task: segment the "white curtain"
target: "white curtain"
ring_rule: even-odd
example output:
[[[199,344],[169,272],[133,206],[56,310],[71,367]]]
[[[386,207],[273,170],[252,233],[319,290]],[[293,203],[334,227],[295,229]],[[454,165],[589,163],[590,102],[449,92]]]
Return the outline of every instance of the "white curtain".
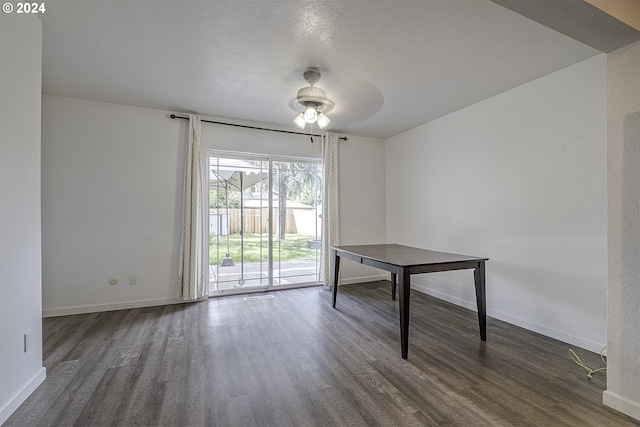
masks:
[[[205,237],[209,234],[205,232],[205,209],[201,139],[201,121],[199,116],[189,114],[189,133],[186,162],[184,186],[182,234],[179,272],[178,297],[186,301],[193,301],[208,295],[208,286],[205,267],[206,258],[205,245]]]
[[[325,286],[332,286],[334,273],[334,259],[331,247],[339,244],[339,199],[338,150],[339,140],[337,134],[327,133],[323,138],[322,154],[323,162],[323,188],[322,221],[322,254],[320,270],[320,278]]]

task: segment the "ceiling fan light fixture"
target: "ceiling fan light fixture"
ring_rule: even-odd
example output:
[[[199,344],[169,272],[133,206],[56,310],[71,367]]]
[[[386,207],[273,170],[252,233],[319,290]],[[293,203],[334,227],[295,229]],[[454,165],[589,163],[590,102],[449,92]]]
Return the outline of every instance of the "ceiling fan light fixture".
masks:
[[[304,129],[306,126],[307,122],[305,120],[304,115],[305,114],[301,113],[294,119],[294,123],[301,129]]]
[[[320,88],[313,86],[321,77],[320,71],[316,68],[308,68],[303,75],[309,86],[299,89],[297,93],[296,100],[298,104],[304,107],[304,111],[297,116],[294,120],[295,124],[303,130],[307,124],[317,123],[321,130],[331,122],[325,113],[330,111],[334,107],[334,103],[326,97],[326,92]]]
[[[317,117],[317,123],[319,128],[322,129],[326,127],[330,122],[330,119],[323,113],[319,113]]]

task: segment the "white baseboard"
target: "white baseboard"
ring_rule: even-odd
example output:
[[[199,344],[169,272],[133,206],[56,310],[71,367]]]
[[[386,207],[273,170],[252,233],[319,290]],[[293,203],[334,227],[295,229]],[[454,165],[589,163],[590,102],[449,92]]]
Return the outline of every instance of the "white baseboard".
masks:
[[[0,410],[0,424],[1,426],[36,389],[46,378],[46,368],[42,367],[28,380]]]
[[[379,275],[362,276],[353,278],[343,279],[340,280],[339,285],[346,285],[360,283],[376,281],[383,280],[389,280],[389,274],[377,274]]]
[[[599,353],[607,344],[601,343],[596,342],[576,336],[525,320],[497,310],[493,310],[487,306],[487,315],[494,318],[523,328],[561,341],[592,352]],[[420,284],[412,284],[411,288],[459,306],[475,311],[477,312],[476,301],[469,301],[456,297],[431,289],[424,285]]]
[[[46,309],[43,310],[43,317],[52,317],[79,314],[93,313],[98,312],[119,310],[137,308],[165,305],[182,303],[186,302],[176,298],[157,298],[156,299],[129,301],[116,303],[96,304]]]
[[[451,303],[468,309],[470,310],[477,311],[476,302],[474,301],[469,301],[453,296],[431,289],[426,286],[422,284],[418,284],[412,283],[410,289],[418,291],[437,298]]]
[[[177,298],[159,298],[155,299],[130,301],[116,303],[96,304],[90,304],[86,305],[43,309],[43,317],[51,317],[80,314],[138,308],[163,305],[184,303],[185,302]],[[368,282],[380,280],[388,280],[388,275],[384,274],[379,275],[363,276],[355,278],[344,279],[340,280],[340,285]]]
[[[637,420],[640,420],[640,402],[634,402],[619,395],[615,393],[605,390],[603,393],[603,404],[610,407],[631,417]]]

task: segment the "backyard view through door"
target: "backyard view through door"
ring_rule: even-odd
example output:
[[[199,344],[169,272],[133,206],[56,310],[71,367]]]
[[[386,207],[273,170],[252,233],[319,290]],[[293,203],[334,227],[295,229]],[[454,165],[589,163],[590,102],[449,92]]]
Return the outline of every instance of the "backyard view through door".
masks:
[[[321,167],[320,163],[251,157],[219,156],[212,154],[209,158],[209,274],[210,290],[212,295],[228,292],[239,292],[271,287],[304,285],[319,282],[321,219]]]

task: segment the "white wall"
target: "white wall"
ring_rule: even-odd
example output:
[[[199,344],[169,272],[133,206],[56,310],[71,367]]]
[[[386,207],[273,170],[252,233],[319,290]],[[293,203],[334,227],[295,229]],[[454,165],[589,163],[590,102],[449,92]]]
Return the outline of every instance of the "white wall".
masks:
[[[608,54],[608,250],[608,355],[607,390],[604,394],[604,403],[640,420],[640,285],[640,85],[640,42]]]
[[[41,281],[40,138],[42,24],[36,17],[1,13],[0,18],[0,425],[4,422],[45,378],[46,372],[42,364]],[[31,335],[31,347],[28,352],[24,351],[24,334],[29,331]]]
[[[182,196],[183,150],[186,134],[186,122],[167,119],[165,112],[148,109],[44,95],[43,100],[42,127],[43,303],[45,316],[159,304],[176,301]],[[128,276],[137,274],[137,286],[128,286]],[[109,278],[117,278],[119,282],[115,287],[109,284]]]
[[[176,302],[182,198],[183,163],[188,121],[168,119],[168,112],[144,108],[43,95],[43,135],[42,162],[43,184],[43,303],[45,316],[96,311]],[[384,207],[384,141],[354,137],[341,144],[343,184],[341,199],[347,208],[341,210],[341,222],[348,238],[358,239],[365,235],[384,242],[384,210],[361,222],[358,218],[369,214],[369,209]],[[212,149],[318,158],[322,155],[320,139],[311,144],[307,137],[202,123],[203,147]],[[137,286],[128,286],[128,275],[137,274]],[[350,206],[350,201],[368,197],[368,202]],[[121,282],[115,286],[107,284],[112,276]],[[360,273],[345,269],[343,277]],[[356,153],[361,150],[367,153],[359,158]]]
[[[374,244],[384,243],[386,239],[385,154],[385,146],[384,141],[358,137],[349,137],[348,141],[340,145],[340,245]],[[389,279],[389,273],[357,264],[351,261],[345,260],[340,263],[340,280],[342,284],[384,279]]]
[[[487,303],[489,315],[591,350],[599,351],[606,342],[606,55],[600,55],[389,139],[386,145],[387,205],[387,241],[425,248],[487,257]],[[461,271],[412,277],[412,283],[418,289],[475,310],[472,272]]]

